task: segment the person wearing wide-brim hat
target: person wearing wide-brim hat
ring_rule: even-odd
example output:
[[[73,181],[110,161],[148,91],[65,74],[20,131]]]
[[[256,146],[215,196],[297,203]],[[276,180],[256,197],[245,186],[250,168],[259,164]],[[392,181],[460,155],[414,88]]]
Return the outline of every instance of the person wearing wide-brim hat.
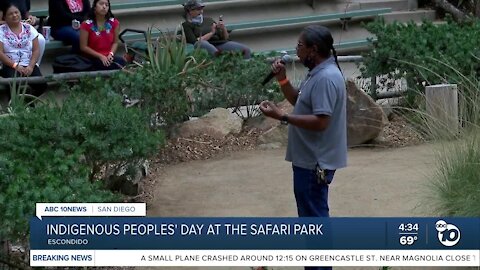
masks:
[[[210,55],[215,56],[219,55],[223,51],[237,51],[242,53],[245,59],[251,58],[251,52],[250,48],[243,44],[229,40],[229,34],[225,26],[223,19],[221,17],[217,23],[212,17],[203,17],[203,12],[205,5],[201,0],[188,0],[183,4],[184,10],[184,16],[185,20],[182,24],[187,43],[189,43],[206,50]]]

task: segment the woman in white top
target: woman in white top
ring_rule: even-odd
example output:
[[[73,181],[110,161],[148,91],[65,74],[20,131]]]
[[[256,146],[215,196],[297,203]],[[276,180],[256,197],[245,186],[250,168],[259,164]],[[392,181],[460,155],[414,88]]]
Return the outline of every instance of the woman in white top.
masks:
[[[38,38],[38,33],[34,27],[27,23],[21,22],[21,15],[19,10],[14,4],[9,4],[3,8],[3,19],[6,23],[0,26],[0,61],[4,64],[0,74],[2,77],[11,78],[17,76],[42,76],[40,70],[36,64],[40,53]],[[37,96],[41,95],[47,88],[46,83],[40,83],[38,84],[30,84],[32,91],[29,93]]]
[[[16,6],[20,11],[22,17],[22,21],[30,24],[35,27],[37,31],[41,31],[41,27],[36,27],[39,25],[40,21],[38,18],[30,14],[31,1],[29,0],[10,0],[7,2]],[[38,38],[40,49],[40,55],[37,62],[37,65],[40,66],[41,60],[45,50],[46,41],[44,37],[41,33],[39,33]],[[5,24],[5,21],[3,21],[3,14],[4,13],[0,12],[0,25]],[[6,4],[8,3],[3,3],[2,2],[2,6]],[[0,7],[2,10],[3,8],[4,7]]]

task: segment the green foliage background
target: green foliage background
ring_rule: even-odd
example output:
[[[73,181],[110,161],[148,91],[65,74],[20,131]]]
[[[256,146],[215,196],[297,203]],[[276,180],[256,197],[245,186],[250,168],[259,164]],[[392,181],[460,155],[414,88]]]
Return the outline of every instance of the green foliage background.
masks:
[[[423,93],[423,81],[427,85],[443,83],[455,83],[462,80],[461,76],[452,71],[452,67],[464,75],[471,75],[475,76],[480,67],[479,61],[476,57],[480,54],[480,23],[476,21],[459,24],[449,20],[443,24],[436,24],[426,21],[418,26],[414,21],[406,24],[397,22],[386,24],[382,19],[366,25],[367,29],[378,37],[374,50],[364,55],[364,66],[361,70],[364,78],[387,73],[390,79],[406,78],[409,87],[408,98],[409,104],[414,105],[418,93]]]
[[[122,198],[105,189],[103,183],[95,174],[95,167],[108,164],[125,163],[149,156],[157,152],[159,145],[164,142],[163,132],[153,130],[149,127],[148,116],[136,108],[123,108],[120,96],[102,91],[86,94],[82,93],[72,94],[61,105],[49,104],[0,118],[0,219],[3,223],[0,227],[0,239],[19,240],[27,236],[29,219],[34,215],[35,202],[109,202],[118,201]]]

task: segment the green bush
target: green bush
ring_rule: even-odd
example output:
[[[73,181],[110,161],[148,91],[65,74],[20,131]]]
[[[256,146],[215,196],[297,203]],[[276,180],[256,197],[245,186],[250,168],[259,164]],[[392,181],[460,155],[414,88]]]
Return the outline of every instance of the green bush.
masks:
[[[100,78],[87,78],[80,81],[80,83],[73,87],[72,92],[83,92],[110,91],[120,96],[126,94],[129,98],[141,100],[139,106],[144,113],[148,115],[153,115],[158,113],[162,119],[162,123],[168,127],[176,123],[183,121],[189,113],[189,100],[185,93],[186,81],[188,81],[188,76],[184,74],[178,74],[170,70],[163,72],[155,72],[147,63],[141,68],[132,69],[127,72],[117,72],[108,79]]]
[[[424,22],[420,26],[413,22],[407,24],[399,23],[391,23],[387,24],[380,20],[366,25],[367,29],[378,37],[374,50],[364,56],[364,66],[361,70],[364,77],[370,77],[385,74],[391,79],[406,78],[409,88],[409,101],[413,104],[418,94],[423,92],[423,84],[428,85],[448,82],[453,83],[460,79],[458,75],[451,72],[451,67],[456,69],[462,74],[470,74],[480,68],[479,61],[474,56],[479,55],[480,33],[480,25],[478,21],[459,24],[449,20],[446,24],[436,25],[430,22]],[[452,67],[441,64],[437,61],[447,63]],[[418,69],[422,66],[426,69]]]
[[[150,38],[147,40],[152,40],[146,44],[147,52],[141,54],[144,61],[136,65],[138,66],[128,70],[114,74],[110,79],[99,78],[82,80],[80,84],[75,87],[75,91],[96,91],[99,89],[109,90],[119,94],[125,94],[132,98],[141,100],[141,107],[143,111],[152,116],[154,116],[152,120],[161,126],[169,127],[174,124],[185,120],[189,114],[191,102],[186,92],[186,88],[190,83],[191,74],[205,65],[207,61],[204,53],[198,50],[194,50],[191,55],[187,55],[185,39],[183,38],[178,42],[176,38],[166,34],[160,38],[154,40]],[[151,31],[150,29],[147,36],[151,37]],[[203,61],[197,61],[197,58]]]
[[[226,54],[214,59],[212,64],[202,69],[198,70],[195,74],[195,81],[189,86],[192,90],[195,109],[194,115],[201,115],[213,108],[220,107],[226,108],[230,107],[237,108],[244,106],[250,107],[259,103],[264,100],[279,100],[281,96],[278,85],[272,85],[262,86],[261,83],[263,76],[259,76],[269,70],[270,66],[265,56],[255,56],[247,62],[240,54]],[[251,115],[240,115],[244,117],[251,117],[255,112],[250,110],[246,112]]]
[[[66,100],[61,109],[60,122],[65,126],[58,126],[56,143],[61,144],[71,141],[76,149],[80,148],[87,164],[92,170],[91,180],[98,171],[108,165],[125,165],[129,163],[133,163],[157,153],[160,145],[164,143],[164,136],[161,130],[154,131],[149,124],[149,115],[134,107],[126,109],[122,104],[122,97],[110,91],[100,91],[95,93],[85,94],[79,93],[73,94]]]
[[[104,189],[103,182],[94,177],[100,167],[130,163],[156,153],[160,144],[164,141],[162,133],[152,131],[149,125],[149,117],[136,108],[124,108],[121,103],[121,96],[101,92],[96,94],[73,94],[66,99],[63,105],[42,106],[0,118],[0,219],[3,223],[0,227],[0,240],[18,240],[24,238],[28,231],[28,221],[34,214],[35,202],[104,202],[117,201],[121,198]]]

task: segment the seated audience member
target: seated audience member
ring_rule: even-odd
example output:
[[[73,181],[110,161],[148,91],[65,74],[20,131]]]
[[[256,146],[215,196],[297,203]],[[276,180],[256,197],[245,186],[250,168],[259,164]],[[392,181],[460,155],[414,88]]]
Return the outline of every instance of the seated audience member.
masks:
[[[72,50],[75,54],[79,52],[79,31],[81,22],[83,22],[90,10],[90,5],[89,0],[49,0],[49,24],[51,27],[51,34],[54,39],[63,41],[65,44],[72,45]]]
[[[94,0],[88,19],[81,24],[80,37],[80,46],[81,52],[92,60],[93,70],[110,70],[122,68],[125,64],[125,61],[122,57],[114,56],[118,46],[119,25],[119,21],[115,18],[111,11],[109,0]]]
[[[32,15],[29,13],[30,9],[30,0],[9,0],[5,5],[9,3],[13,4],[13,5],[17,6],[20,11],[21,15],[23,21],[30,24],[30,25],[34,26],[38,25],[40,20],[36,17]],[[42,34],[39,33],[38,38],[40,53],[39,57],[37,61],[37,65],[40,65],[45,49],[45,39]],[[2,20],[4,19],[0,19],[0,25],[2,25],[6,22]],[[3,18],[3,14],[0,14],[0,18]]]
[[[39,51],[38,33],[34,27],[27,23],[21,22],[21,14],[19,8],[13,4],[8,4],[2,9],[4,22],[6,23],[0,26],[0,61],[4,64],[0,73],[2,77],[8,78],[24,76],[42,76],[39,68],[36,64],[40,53]],[[46,83],[29,84],[32,90],[29,94],[39,96],[44,93],[47,87]]]
[[[184,16],[185,20],[182,24],[184,31],[187,43],[193,44],[197,47],[207,50],[210,55],[216,56],[223,51],[237,51],[242,52],[245,59],[249,59],[251,56],[251,50],[246,45],[233,41],[229,41],[229,34],[222,19],[217,22],[215,22],[212,18],[203,16],[203,10],[205,6],[201,0],[189,0],[183,4],[184,8]]]

